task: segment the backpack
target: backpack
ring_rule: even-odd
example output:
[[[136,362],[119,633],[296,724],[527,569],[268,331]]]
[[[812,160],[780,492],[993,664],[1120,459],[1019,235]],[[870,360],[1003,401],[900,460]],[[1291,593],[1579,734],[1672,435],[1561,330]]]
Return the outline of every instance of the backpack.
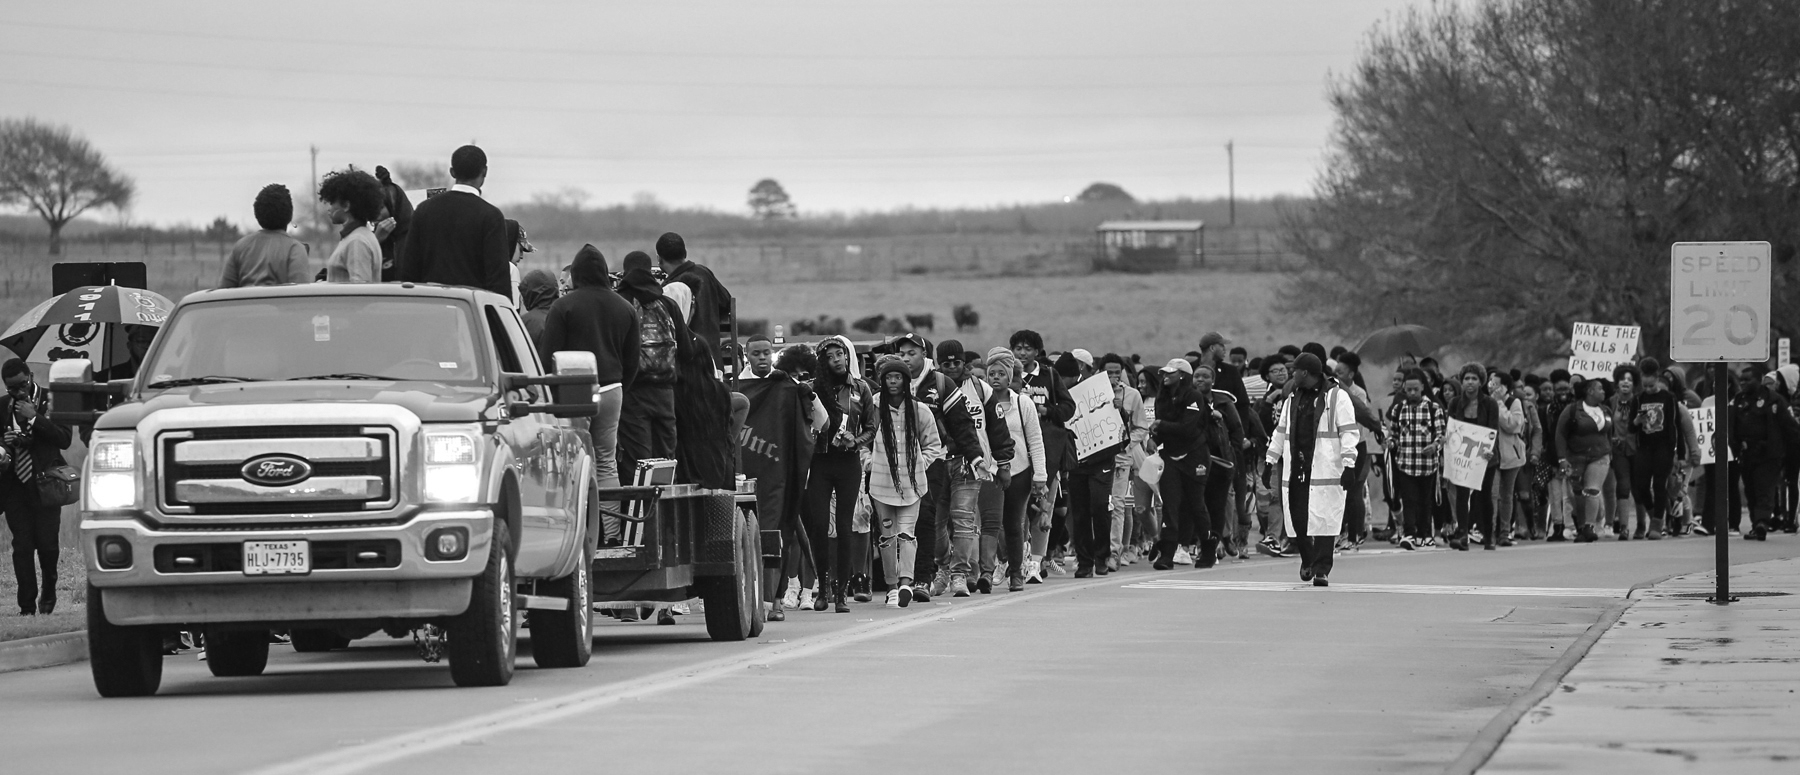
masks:
[[[632,301],[639,314],[640,351],[638,379],[653,384],[671,383],[675,380],[677,372],[676,358],[677,354],[676,326],[666,304],[653,303],[646,306]]]

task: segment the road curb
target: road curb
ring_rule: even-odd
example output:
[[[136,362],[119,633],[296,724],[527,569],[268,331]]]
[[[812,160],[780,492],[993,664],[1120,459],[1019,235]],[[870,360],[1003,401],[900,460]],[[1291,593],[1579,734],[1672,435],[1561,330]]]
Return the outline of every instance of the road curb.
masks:
[[[1445,775],[1472,775],[1485,765],[1519,721],[1534,707],[1553,693],[1562,681],[1636,601],[1638,593],[1682,574],[1673,573],[1632,587],[1625,600],[1608,608],[1533,684],[1527,691],[1512,701],[1482,728],[1460,756],[1446,767]]]
[[[54,666],[88,659],[88,646],[86,632],[79,631],[44,636],[0,643],[0,673]]]

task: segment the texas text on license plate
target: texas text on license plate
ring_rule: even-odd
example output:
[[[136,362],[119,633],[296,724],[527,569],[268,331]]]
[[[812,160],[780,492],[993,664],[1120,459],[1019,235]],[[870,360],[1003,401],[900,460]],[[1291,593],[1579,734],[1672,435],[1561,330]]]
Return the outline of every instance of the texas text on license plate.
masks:
[[[311,571],[309,543],[304,540],[288,540],[284,541],[245,541],[243,547],[243,574],[248,575],[284,575],[307,574]]]

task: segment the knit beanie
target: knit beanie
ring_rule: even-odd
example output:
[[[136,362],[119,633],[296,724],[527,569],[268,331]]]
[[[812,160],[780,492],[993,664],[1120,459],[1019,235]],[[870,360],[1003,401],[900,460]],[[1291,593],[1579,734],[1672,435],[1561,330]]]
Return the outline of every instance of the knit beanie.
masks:
[[[885,376],[890,372],[896,372],[902,375],[910,384],[911,378],[910,371],[902,359],[894,355],[883,355],[877,362],[875,369],[875,380],[878,389],[885,390]]]
[[[1054,370],[1062,377],[1070,379],[1077,378],[1080,374],[1078,360],[1070,353],[1066,352],[1060,355],[1053,365]]]
[[[957,340],[952,339],[940,342],[936,349],[936,357],[939,362],[954,359],[959,360],[963,360],[964,349],[963,345]]]

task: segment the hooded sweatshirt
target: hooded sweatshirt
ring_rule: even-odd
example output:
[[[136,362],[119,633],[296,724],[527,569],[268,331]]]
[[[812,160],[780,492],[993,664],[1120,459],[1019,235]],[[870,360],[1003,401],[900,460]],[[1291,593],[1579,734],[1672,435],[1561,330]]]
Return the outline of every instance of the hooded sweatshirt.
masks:
[[[546,316],[543,336],[538,345],[542,361],[551,368],[553,353],[560,350],[589,351],[596,356],[600,386],[619,384],[628,389],[638,372],[639,335],[637,314],[628,302],[608,287],[609,272],[605,259],[597,248],[588,243],[579,250],[569,270],[575,289],[552,304]]]
[[[814,459],[819,462],[825,455],[838,454],[854,455],[867,448],[872,440],[879,417],[877,403],[872,387],[862,379],[854,345],[845,337],[839,335],[829,337],[819,343],[816,350],[819,363],[819,373],[813,383],[826,410],[828,425],[817,446]],[[836,346],[843,349],[850,357],[849,367],[842,383],[829,390],[825,388],[826,349]],[[846,439],[850,445],[841,447],[832,442],[839,437]]]
[[[640,309],[647,308],[651,305],[663,305],[676,329],[672,332],[676,345],[676,362],[680,363],[688,357],[691,351],[692,341],[689,327],[681,314],[679,306],[663,294],[662,287],[648,268],[634,268],[626,271],[619,281],[618,294],[629,304]],[[672,385],[676,377],[672,374],[667,377],[653,380],[657,385]],[[649,381],[651,371],[640,371],[640,377]]]
[[[555,278],[543,270],[533,270],[521,279],[520,290],[523,307],[521,318],[534,343],[542,340],[546,316],[550,308],[559,295]]]

